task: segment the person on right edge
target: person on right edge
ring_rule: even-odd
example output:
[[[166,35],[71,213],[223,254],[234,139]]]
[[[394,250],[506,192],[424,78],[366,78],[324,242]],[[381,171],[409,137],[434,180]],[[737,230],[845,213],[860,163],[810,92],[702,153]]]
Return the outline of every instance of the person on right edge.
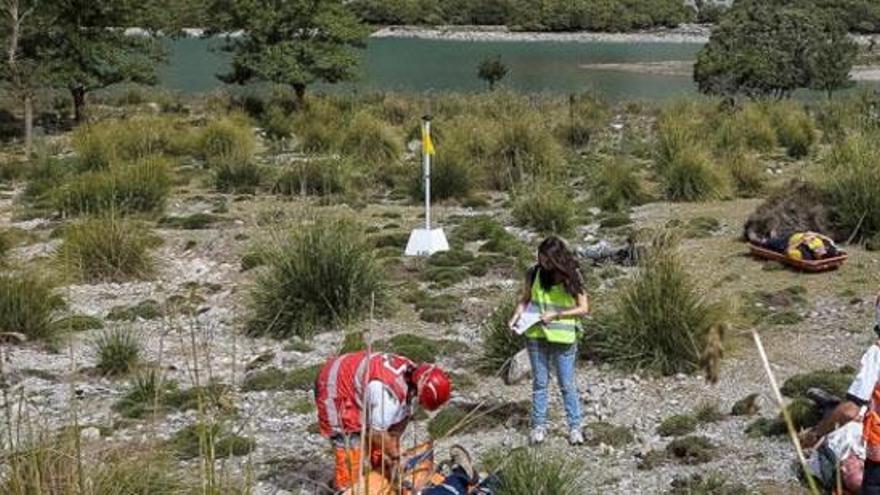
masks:
[[[568,420],[570,444],[576,445],[584,443],[581,422],[580,399],[576,381],[575,368],[578,351],[578,340],[581,326],[579,318],[589,313],[589,302],[576,257],[563,240],[555,235],[543,240],[538,248],[537,264],[527,271],[520,299],[507,325],[513,329],[528,306],[541,314],[540,321],[525,331],[533,379],[533,395],[530,442],[536,444],[543,442],[547,431],[548,387],[551,366],[555,366]]]
[[[801,434],[800,439],[803,447],[812,448],[820,439],[839,426],[857,419],[864,408],[863,431],[866,454],[861,491],[861,495],[880,495],[880,341],[876,340],[862,356],[860,368],[848,391],[846,399],[842,402],[825,418],[813,428]],[[874,330],[880,340],[880,295],[875,299],[875,323]]]

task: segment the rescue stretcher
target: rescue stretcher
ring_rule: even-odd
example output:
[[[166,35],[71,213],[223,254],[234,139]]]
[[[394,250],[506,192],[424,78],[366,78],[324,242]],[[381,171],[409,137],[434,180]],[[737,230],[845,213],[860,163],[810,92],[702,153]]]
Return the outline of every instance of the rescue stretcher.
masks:
[[[776,261],[800,271],[815,273],[834,270],[841,266],[848,258],[848,253],[841,251],[838,256],[817,260],[799,260],[791,258],[782,253],[753,244],[749,244],[749,247],[751,255],[762,259]]]

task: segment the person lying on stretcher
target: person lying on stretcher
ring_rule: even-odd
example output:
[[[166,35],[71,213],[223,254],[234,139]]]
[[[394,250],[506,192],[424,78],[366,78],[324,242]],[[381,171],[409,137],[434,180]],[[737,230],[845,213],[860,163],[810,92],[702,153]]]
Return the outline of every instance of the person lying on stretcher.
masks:
[[[840,252],[831,238],[815,232],[807,231],[780,235],[772,230],[769,237],[760,237],[750,234],[749,241],[759,246],[784,254],[793,260],[818,260],[836,257]]]

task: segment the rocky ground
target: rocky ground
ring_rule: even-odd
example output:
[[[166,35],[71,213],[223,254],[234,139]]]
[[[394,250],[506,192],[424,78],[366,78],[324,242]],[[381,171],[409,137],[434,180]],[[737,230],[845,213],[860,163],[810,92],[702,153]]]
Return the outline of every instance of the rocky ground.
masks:
[[[319,363],[341,346],[341,333],[322,333],[305,346],[242,335],[241,322],[247,311],[247,292],[256,272],[241,270],[241,257],[266,230],[266,218],[297,214],[311,207],[305,202],[255,197],[241,202],[230,196],[179,195],[172,203],[169,214],[208,212],[219,203],[228,205],[227,221],[199,230],[157,229],[164,242],[157,250],[158,272],[152,281],[121,284],[69,285],[62,289],[72,312],[105,319],[113,307],[134,305],[149,299],[162,303],[179,296],[191,301],[194,311],[126,322],[104,321],[108,328],[125,325],[136,330],[143,340],[147,356],[183,387],[214,380],[233,385],[230,399],[239,411],[232,421],[236,429],[257,441],[255,453],[226,467],[255,473],[258,494],[313,493],[330,474],[327,444],[315,431],[309,391],[245,391],[238,387],[246,376],[269,366],[292,370]],[[716,472],[761,493],[799,493],[792,448],[784,439],[750,438],[743,432],[754,417],[727,415],[735,402],[752,393],[759,393],[760,414],[770,417],[778,412],[749,335],[750,325],[736,323],[728,341],[719,382],[713,386],[697,376],[654,377],[615,371],[605,365],[583,362],[578,372],[587,422],[604,421],[633,429],[635,441],[623,446],[600,445],[570,448],[564,439],[564,417],[558,396],[552,403],[552,435],[544,450],[563,452],[584,462],[583,480],[590,493],[663,493],[676,476]],[[743,293],[780,290],[795,285],[805,287],[807,303],[796,309],[804,319],[799,324],[758,326],[780,381],[796,373],[857,363],[861,352],[872,341],[870,304],[880,267],[877,255],[852,247],[850,262],[836,273],[806,276],[750,259],[737,239],[743,221],[760,201],[739,200],[704,204],[649,204],[633,211],[636,226],[657,226],[674,219],[686,221],[699,216],[717,218],[720,225],[705,237],[685,241],[689,269],[716,299],[734,301]],[[163,440],[197,419],[195,410],[174,412],[151,421],[124,421],[110,408],[125,392],[129,380],[112,380],[87,372],[96,363],[92,344],[100,329],[75,334],[54,350],[35,344],[3,347],[4,369],[32,415],[49,426],[66,424],[75,409],[87,440],[110,445],[135,439]],[[479,377],[471,371],[479,356],[480,326],[496,302],[516,290],[517,279],[492,273],[480,279],[468,279],[447,290],[464,296],[461,317],[451,324],[421,322],[411,306],[402,303],[395,315],[362,325],[377,339],[404,332],[461,342],[466,352],[440,356],[440,363],[475,382],[454,392],[453,403],[529,401],[529,382],[506,386],[499,377]],[[692,466],[673,460],[652,469],[638,469],[644,458],[671,441],[655,432],[662,419],[674,414],[689,413],[706,404],[715,404],[725,416],[696,430],[718,446],[710,462]],[[527,419],[519,416],[478,431],[439,440],[440,457],[448,446],[458,442],[479,456],[491,450],[525,445]],[[0,198],[1,223],[33,233],[34,241],[12,254],[22,264],[50,256],[59,243],[48,236],[54,225],[48,220],[13,221],[15,190]],[[379,226],[389,221],[382,216],[391,211],[403,231],[420,223],[419,208],[388,200],[357,212],[367,222]],[[603,236],[596,225],[581,228],[574,244],[584,246]],[[469,208],[440,206],[436,210],[441,223],[455,215],[474,214]],[[426,439],[427,419],[414,423],[411,438]],[[509,224],[506,211],[496,206],[480,210]],[[399,259],[397,270],[419,270],[419,260]],[[608,303],[597,286],[595,304]],[[616,278],[625,278],[633,269],[621,268]],[[739,308],[737,314],[748,314],[751,308]],[[511,228],[519,237],[531,234]]]

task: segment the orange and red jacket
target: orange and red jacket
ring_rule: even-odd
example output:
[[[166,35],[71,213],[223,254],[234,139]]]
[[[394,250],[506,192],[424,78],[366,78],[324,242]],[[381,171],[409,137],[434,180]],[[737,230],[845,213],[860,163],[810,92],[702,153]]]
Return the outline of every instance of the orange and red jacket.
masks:
[[[328,438],[342,434],[360,433],[361,427],[362,410],[365,386],[372,381],[378,381],[384,384],[401,404],[408,402],[409,388],[405,377],[416,367],[409,359],[394,354],[374,353],[367,359],[366,350],[342,355],[330,359],[320,370],[315,387],[315,394],[319,425],[321,435]]]

